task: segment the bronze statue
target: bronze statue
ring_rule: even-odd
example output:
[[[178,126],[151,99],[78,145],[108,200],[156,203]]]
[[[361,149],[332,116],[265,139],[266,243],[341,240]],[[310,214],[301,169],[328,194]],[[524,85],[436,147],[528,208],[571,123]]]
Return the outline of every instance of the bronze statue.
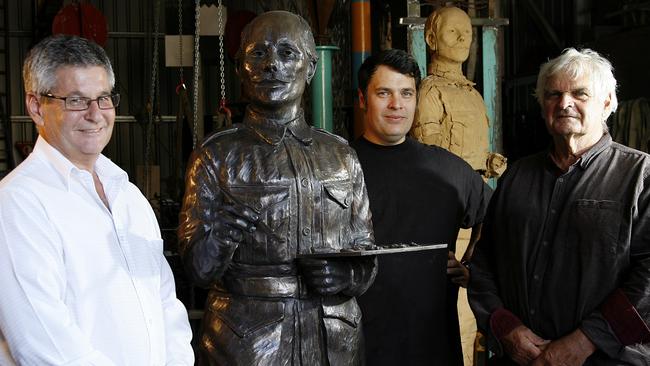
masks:
[[[314,74],[317,61],[313,37],[306,21],[297,15],[282,11],[271,11],[258,16],[243,31],[236,67],[242,82],[243,90],[250,101],[243,122],[209,136],[192,155],[186,177],[186,190],[180,220],[179,235],[182,254],[188,271],[196,282],[210,288],[202,325],[199,363],[206,365],[361,365],[361,314],[355,298],[370,286],[376,274],[376,260],[373,256],[350,259],[303,259],[301,255],[367,247],[374,243],[367,194],[357,156],[342,138],[307,125],[300,104],[304,89]]]

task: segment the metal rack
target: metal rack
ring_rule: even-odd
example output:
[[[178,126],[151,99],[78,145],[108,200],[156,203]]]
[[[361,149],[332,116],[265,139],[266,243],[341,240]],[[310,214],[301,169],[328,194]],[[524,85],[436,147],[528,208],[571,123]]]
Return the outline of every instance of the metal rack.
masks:
[[[0,178],[7,174],[9,170],[13,168],[12,145],[9,125],[10,107],[10,95],[9,81],[10,73],[8,72],[9,64],[9,59],[7,51],[8,45],[8,31],[7,27],[8,19],[8,12],[6,0],[0,0]]]

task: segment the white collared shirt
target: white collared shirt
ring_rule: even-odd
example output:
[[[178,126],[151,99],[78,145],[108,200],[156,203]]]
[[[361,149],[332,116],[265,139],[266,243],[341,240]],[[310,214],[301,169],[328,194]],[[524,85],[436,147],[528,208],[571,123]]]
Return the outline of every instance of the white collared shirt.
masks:
[[[110,208],[106,208],[96,192],[91,173],[77,168],[40,136],[33,151],[28,158],[0,182],[0,365],[192,365],[194,360],[190,344],[191,332],[185,307],[176,298],[174,280],[169,266],[163,255],[163,244],[155,216],[147,200],[128,179],[127,174],[102,154],[96,162],[95,169],[103,185]]]

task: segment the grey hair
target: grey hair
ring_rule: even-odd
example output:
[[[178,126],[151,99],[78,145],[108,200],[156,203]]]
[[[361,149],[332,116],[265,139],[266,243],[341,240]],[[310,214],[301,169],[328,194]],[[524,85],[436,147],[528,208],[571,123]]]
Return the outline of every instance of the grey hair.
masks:
[[[248,41],[248,38],[256,21],[263,17],[270,16],[288,15],[296,18],[297,21],[301,28],[300,42],[304,51],[307,55],[310,62],[315,64],[318,60],[318,56],[316,49],[315,41],[310,26],[304,18],[296,14],[286,11],[269,11],[255,18],[242,29],[241,36],[240,47],[236,54],[236,60],[238,65],[243,57],[244,47]]]
[[[106,71],[111,89],[115,86],[115,77],[111,62],[104,49],[96,43],[81,37],[68,35],[55,35],[43,39],[30,50],[23,64],[23,78],[25,91],[36,94],[49,93],[56,85],[56,73],[58,69],[69,66],[80,67],[91,67],[96,66],[103,67]]]
[[[561,55],[543,64],[540,68],[538,76],[535,95],[541,107],[543,106],[544,96],[547,80],[553,76],[560,73],[565,74],[575,80],[583,76],[589,77],[591,84],[591,88],[594,94],[600,97],[604,97],[611,96],[610,109],[609,114],[603,117],[605,121],[617,108],[618,102],[616,94],[617,82],[613,74],[613,66],[608,60],[597,52],[590,49],[585,49],[577,50],[574,48],[568,48],[563,51]]]

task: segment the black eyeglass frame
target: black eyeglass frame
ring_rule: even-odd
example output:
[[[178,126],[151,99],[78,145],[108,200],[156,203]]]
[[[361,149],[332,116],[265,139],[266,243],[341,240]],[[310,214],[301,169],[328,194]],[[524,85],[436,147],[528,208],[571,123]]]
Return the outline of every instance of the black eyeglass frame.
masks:
[[[64,97],[56,96],[50,93],[41,93],[40,96],[54,99],[63,100],[64,104],[66,110],[75,111],[83,111],[89,109],[91,104],[93,101],[97,102],[99,109],[103,110],[107,110],[114,109],[119,106],[120,98],[120,93],[113,93],[105,95],[102,95],[94,99],[89,98],[85,97],[72,96]],[[68,99],[76,99],[85,101],[85,108],[80,109],[75,107],[70,108]],[[107,107],[103,107],[100,103],[100,98],[110,97],[111,102],[113,106]]]

